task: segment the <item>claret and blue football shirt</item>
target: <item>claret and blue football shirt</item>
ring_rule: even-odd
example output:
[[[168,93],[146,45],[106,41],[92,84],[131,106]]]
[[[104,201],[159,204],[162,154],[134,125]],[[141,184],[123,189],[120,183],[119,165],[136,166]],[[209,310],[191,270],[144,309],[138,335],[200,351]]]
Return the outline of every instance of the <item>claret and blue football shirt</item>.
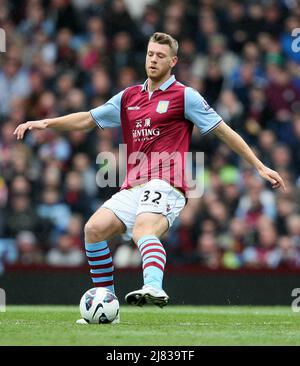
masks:
[[[186,193],[187,187],[185,180],[185,155],[189,150],[190,141],[194,124],[199,128],[202,135],[206,134],[218,126],[222,119],[207,103],[203,97],[195,90],[176,81],[173,74],[161,87],[150,94],[147,90],[147,80],[142,84],[127,88],[114,96],[103,105],[93,109],[90,112],[97,125],[102,128],[122,127],[123,140],[127,147],[127,174],[121,189],[130,188],[156,178],[167,180],[173,186]]]

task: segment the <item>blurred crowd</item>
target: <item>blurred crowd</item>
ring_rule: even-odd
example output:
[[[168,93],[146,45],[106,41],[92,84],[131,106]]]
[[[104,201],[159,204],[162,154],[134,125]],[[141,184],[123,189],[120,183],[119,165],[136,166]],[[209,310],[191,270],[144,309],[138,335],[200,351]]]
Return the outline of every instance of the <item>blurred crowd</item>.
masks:
[[[211,134],[202,138],[194,127],[191,150],[205,152],[205,164],[198,177],[205,185],[204,196],[190,200],[169,233],[161,239],[167,250],[169,264],[192,264],[212,268],[300,268],[300,53],[295,50],[296,41],[291,32],[300,26],[300,0],[225,1],[207,0],[134,1],[141,11],[138,17],[125,0],[13,0],[0,0],[0,27],[6,31],[6,53],[0,53],[0,272],[7,263],[38,264],[44,263],[56,266],[78,266],[86,263],[83,241],[84,224],[93,212],[119,188],[99,188],[95,182],[99,166],[95,159],[100,152],[109,151],[118,156],[121,133],[120,129],[61,132],[50,130],[28,132],[23,141],[17,141],[13,133],[17,125],[28,120],[37,120],[88,110],[101,104],[125,87],[145,81],[144,60],[148,38],[156,31],[168,32],[180,41],[179,62],[174,71],[177,80],[198,90],[229,125],[245,139],[264,163],[281,174],[287,185],[287,191],[274,190],[249,166]],[[118,236],[110,242],[114,257],[115,267],[140,266],[140,256],[132,242],[125,242]]]

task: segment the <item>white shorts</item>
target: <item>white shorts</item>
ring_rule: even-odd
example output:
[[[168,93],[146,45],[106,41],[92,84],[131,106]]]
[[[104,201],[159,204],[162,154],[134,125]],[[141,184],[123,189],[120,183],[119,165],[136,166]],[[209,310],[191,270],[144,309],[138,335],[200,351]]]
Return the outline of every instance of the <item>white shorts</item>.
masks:
[[[144,212],[160,213],[167,217],[170,228],[178,215],[185,205],[186,201],[184,195],[165,181],[157,179],[153,179],[147,183],[128,189],[123,189],[115,194],[100,207],[111,209],[110,210],[126,225],[126,232],[122,236],[124,240],[130,240],[132,237],[132,231],[135,221],[137,215]]]

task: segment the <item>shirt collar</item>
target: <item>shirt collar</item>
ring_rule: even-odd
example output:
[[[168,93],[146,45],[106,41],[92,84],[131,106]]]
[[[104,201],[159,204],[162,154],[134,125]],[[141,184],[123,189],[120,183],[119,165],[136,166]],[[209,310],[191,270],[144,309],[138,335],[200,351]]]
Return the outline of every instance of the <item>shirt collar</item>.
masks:
[[[165,91],[167,89],[173,84],[175,80],[176,80],[174,75],[171,75],[169,79],[162,84],[159,88],[159,90]],[[148,80],[148,78],[144,83],[142,87],[142,91],[146,91],[147,90]]]

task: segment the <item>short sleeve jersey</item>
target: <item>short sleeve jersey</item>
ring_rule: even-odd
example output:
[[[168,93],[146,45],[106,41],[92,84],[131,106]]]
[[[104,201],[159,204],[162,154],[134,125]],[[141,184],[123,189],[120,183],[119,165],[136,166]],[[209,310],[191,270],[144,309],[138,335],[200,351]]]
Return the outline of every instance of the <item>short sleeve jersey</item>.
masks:
[[[202,135],[209,133],[222,121],[221,117],[210,107],[202,96],[195,90],[176,81],[173,75],[158,89],[151,93],[147,91],[147,81],[143,84],[130,87],[117,94],[100,107],[94,108],[90,112],[97,125],[101,128],[122,127],[123,143],[127,145],[127,166],[126,177],[120,189],[127,189],[156,178],[165,180],[185,194],[187,189],[185,174],[186,153],[188,153],[192,132],[194,124],[198,127]]]

